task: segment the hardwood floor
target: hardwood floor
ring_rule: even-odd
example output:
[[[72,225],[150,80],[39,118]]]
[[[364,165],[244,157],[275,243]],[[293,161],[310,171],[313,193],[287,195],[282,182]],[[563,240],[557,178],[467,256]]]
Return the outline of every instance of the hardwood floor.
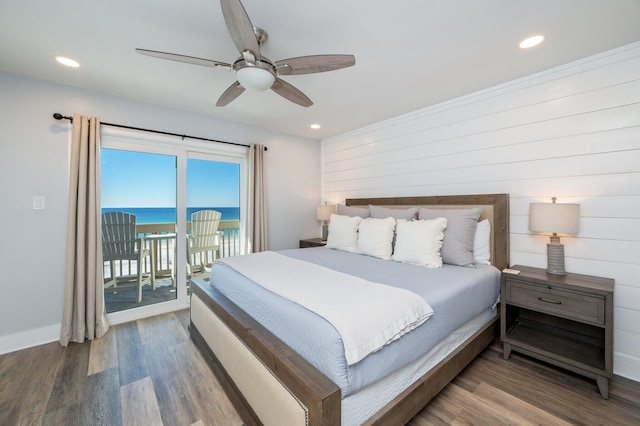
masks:
[[[189,311],[181,311],[113,327],[104,338],[85,344],[72,344],[66,349],[53,343],[0,356],[0,425],[243,425],[242,421],[217,380],[190,339],[188,332]],[[611,387],[609,401],[600,398],[595,382],[516,354],[507,361],[503,360],[500,345],[493,345],[486,350],[408,424],[413,426],[471,424],[555,425],[578,424],[629,425],[640,424],[640,384],[617,377]]]

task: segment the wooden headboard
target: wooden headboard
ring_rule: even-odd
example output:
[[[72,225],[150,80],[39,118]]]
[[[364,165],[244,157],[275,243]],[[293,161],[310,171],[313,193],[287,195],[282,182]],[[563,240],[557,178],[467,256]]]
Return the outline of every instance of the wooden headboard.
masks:
[[[378,198],[353,198],[345,200],[345,205],[354,207],[376,205],[394,208],[420,207],[437,208],[466,208],[479,207],[483,209],[480,220],[489,219],[491,226],[491,261],[494,266],[501,270],[510,266],[509,259],[509,194],[475,194],[473,195],[428,196]]]

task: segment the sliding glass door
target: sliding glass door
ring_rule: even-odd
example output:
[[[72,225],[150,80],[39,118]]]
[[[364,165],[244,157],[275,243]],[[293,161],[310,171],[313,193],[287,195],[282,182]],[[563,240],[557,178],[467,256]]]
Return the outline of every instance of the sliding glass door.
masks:
[[[101,152],[101,191],[104,271],[105,281],[105,303],[107,314],[177,299],[177,282],[175,278],[176,201],[176,155],[103,148]]]
[[[208,281],[211,265],[217,258],[241,254],[240,235],[240,166],[239,162],[220,161],[219,157],[197,153],[190,153],[187,162],[186,214],[187,220],[187,278],[189,283],[192,278],[201,278]]]
[[[113,131],[106,134],[103,129],[101,156],[101,196],[103,219],[103,250],[105,285],[105,303],[109,319],[113,324],[176,309],[187,308],[189,301],[189,287],[193,278],[208,279],[212,262],[219,257],[238,255],[244,252],[244,230],[242,225],[245,215],[246,185],[246,149],[242,147],[221,147],[200,143],[186,144],[184,141],[133,132]],[[205,211],[198,216],[205,217],[206,221],[193,225],[192,214]],[[198,239],[198,233],[203,231],[210,236]],[[206,220],[216,221],[213,228]]]

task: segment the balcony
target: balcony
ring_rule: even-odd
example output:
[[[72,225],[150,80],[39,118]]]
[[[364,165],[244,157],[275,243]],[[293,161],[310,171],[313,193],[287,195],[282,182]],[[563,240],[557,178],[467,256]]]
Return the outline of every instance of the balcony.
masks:
[[[154,235],[155,245],[150,241],[146,241],[147,248],[153,250],[156,262],[156,277],[168,276],[172,274],[173,261],[175,250],[174,244],[175,236],[175,223],[156,223],[152,224],[138,224],[136,227],[139,236],[147,236]],[[240,222],[237,220],[221,220],[218,229],[221,239],[220,244],[220,257],[225,257],[240,255]],[[213,253],[209,252],[204,263],[213,263]],[[144,272],[147,273],[150,271],[150,262],[146,261]],[[191,223],[187,222],[187,232],[191,232]],[[167,238],[159,238],[156,236],[168,234]],[[125,263],[133,263],[135,272],[135,262],[122,262]]]
[[[156,285],[162,287],[170,286],[174,289],[171,298],[175,298],[175,237],[175,222],[164,223],[136,224],[137,234],[141,237],[154,237],[144,241],[146,248],[150,249],[155,260],[155,269]],[[220,247],[219,256],[224,257],[241,255],[240,234],[240,220],[221,220],[218,229],[220,240]],[[118,277],[135,277],[137,273],[137,262],[132,260],[119,260],[114,262],[114,275]],[[143,298],[142,303],[137,305],[132,292],[126,292],[132,295],[126,299],[131,299],[131,306],[124,307],[112,302],[114,292],[107,288],[105,302],[107,306],[107,312],[112,312],[156,302]],[[151,274],[151,262],[148,256],[142,264],[144,274]],[[111,279],[111,268],[109,262],[104,262],[104,277],[106,281]],[[214,260],[214,253],[208,252],[202,263],[211,264]],[[187,232],[191,231],[191,223],[187,222]],[[124,290],[128,287],[119,284],[118,288]],[[148,290],[144,288],[143,293]],[[129,305],[128,301],[125,305]]]

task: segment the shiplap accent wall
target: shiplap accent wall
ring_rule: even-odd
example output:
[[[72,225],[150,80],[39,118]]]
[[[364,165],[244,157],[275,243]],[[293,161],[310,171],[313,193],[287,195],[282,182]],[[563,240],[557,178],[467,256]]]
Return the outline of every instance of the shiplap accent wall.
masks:
[[[334,204],[355,197],[438,195],[486,193],[509,193],[511,198],[511,263],[546,268],[546,236],[532,234],[528,229],[528,209],[531,202],[549,201],[553,195],[561,202],[581,204],[580,232],[576,237],[564,237],[567,271],[615,278],[615,373],[640,381],[640,46],[639,42],[390,120],[322,141],[322,173],[323,199]]]

